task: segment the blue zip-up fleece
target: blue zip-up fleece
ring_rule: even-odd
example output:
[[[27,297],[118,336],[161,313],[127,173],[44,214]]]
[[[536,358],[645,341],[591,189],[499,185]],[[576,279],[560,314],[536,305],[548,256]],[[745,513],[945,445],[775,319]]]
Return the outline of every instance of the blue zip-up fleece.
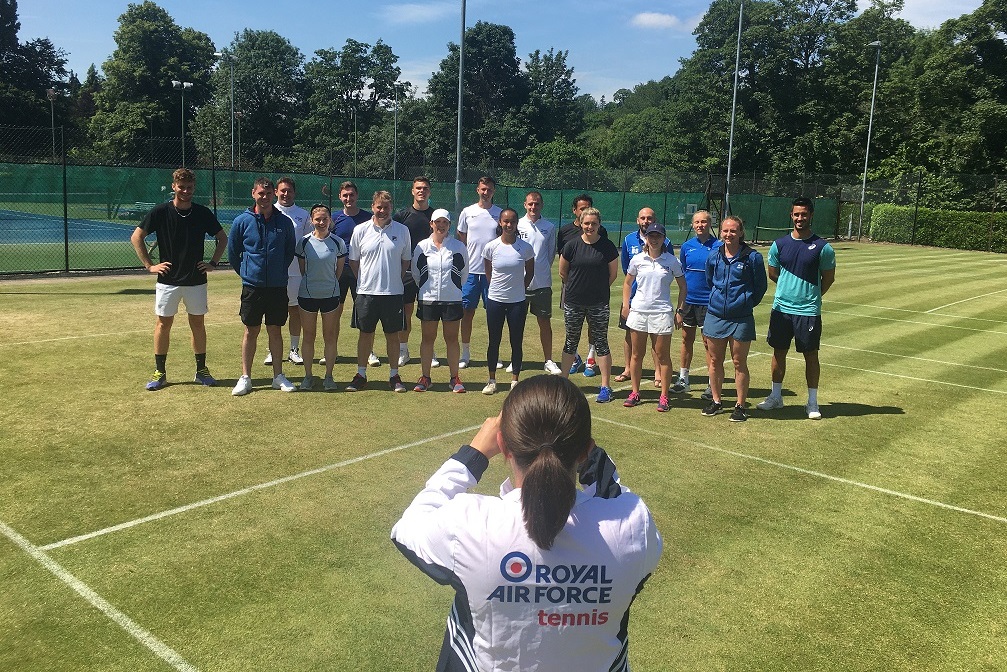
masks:
[[[763,259],[760,253],[743,243],[738,255],[732,259],[726,257],[726,246],[720,246],[709,255],[706,262],[706,273],[707,281],[711,288],[709,312],[719,318],[731,320],[745,319],[752,316],[754,308],[761,302],[768,288],[768,282]]]
[[[288,268],[294,257],[295,239],[293,221],[277,209],[273,208],[273,217],[268,220],[250,208],[235,218],[230,230],[228,242],[229,262],[242,279],[243,284],[255,287],[286,287]]]

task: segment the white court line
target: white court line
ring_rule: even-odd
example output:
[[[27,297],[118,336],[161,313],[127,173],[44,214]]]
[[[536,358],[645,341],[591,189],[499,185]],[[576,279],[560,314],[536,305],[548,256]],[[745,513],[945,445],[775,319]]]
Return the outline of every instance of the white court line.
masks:
[[[977,299],[1005,292],[1007,292],[1007,288],[979,295],[957,301],[926,311],[926,313],[933,313],[935,312],[951,306],[967,302]]]
[[[296,480],[385,455],[478,429],[481,425],[474,425],[446,433],[331,464],[284,477],[185,505],[105,528],[38,547],[43,551],[46,551],[71,545],[76,543],[175,515],[216,503],[279,485]]]
[[[1007,369],[966,364],[955,362],[951,362],[929,358],[877,351],[830,344],[822,343],[823,347],[859,352],[920,361],[951,366],[1007,373]]]
[[[859,317],[863,318],[896,322],[921,325],[931,327],[935,327],[962,330],[981,333],[986,333],[1002,335],[1007,335],[1007,331],[1001,331],[990,329],[984,329],[937,323],[891,318],[873,315],[867,315],[850,312],[840,311],[831,311],[827,314],[833,315]]]
[[[811,476],[840,483],[907,500],[991,520],[1000,523],[1007,523],[1007,518],[930,499],[877,486],[787,464],[752,455],[688,440],[665,432],[659,432],[612,420],[594,415],[595,420],[659,437],[663,439],[670,439],[696,447],[753,461]]]
[[[965,320],[979,321],[997,324],[1007,324],[1007,321],[950,314],[893,307],[868,304],[862,304],[840,301],[830,299],[824,302],[824,305],[836,304],[864,308],[912,313],[915,314],[931,314],[937,316]]]
[[[6,524],[0,520],[0,532],[63,582],[152,652],[180,672],[197,672],[197,668],[188,663],[175,651],[99,595],[92,589],[56,562],[48,555]]]

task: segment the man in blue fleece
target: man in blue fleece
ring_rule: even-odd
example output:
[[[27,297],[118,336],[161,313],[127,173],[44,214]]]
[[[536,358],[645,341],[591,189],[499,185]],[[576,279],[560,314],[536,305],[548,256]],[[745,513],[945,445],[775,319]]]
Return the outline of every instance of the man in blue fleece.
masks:
[[[255,354],[259,332],[264,318],[271,352],[282,352],[282,328],[287,318],[287,270],[294,257],[295,238],[293,221],[275,207],[275,186],[269,178],[261,177],[255,180],[251,194],[255,204],[234,220],[228,239],[228,253],[230,264],[243,280],[239,315],[245,327],[242,343],[242,374],[231,393],[235,396],[243,396],[252,391],[251,369]],[[274,357],[272,363],[274,376],[272,387],[288,393],[297,389],[282,373],[282,357]]]

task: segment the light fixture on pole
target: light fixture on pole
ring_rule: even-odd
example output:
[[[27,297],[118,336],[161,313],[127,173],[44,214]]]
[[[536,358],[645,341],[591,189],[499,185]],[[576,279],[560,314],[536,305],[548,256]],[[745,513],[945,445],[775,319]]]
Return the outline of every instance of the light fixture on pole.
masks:
[[[214,56],[218,58],[226,58],[229,65],[230,73],[230,115],[231,137],[231,167],[234,168],[235,164],[235,126],[234,93],[234,58],[232,54],[221,52],[215,52]]]
[[[350,111],[353,118],[353,177],[357,178],[357,113],[356,102]]]
[[[866,184],[869,155],[876,96],[880,57],[881,41],[874,41],[866,46],[876,48],[876,60],[871,104],[865,156],[862,187],[862,195],[860,207],[860,219],[858,227],[858,242],[862,234],[866,190]],[[847,234],[851,234],[850,230]]]
[[[455,204],[455,213],[460,212],[461,204],[462,153],[463,107],[464,57],[464,43],[466,23],[466,0],[461,1],[461,33],[459,47],[458,99],[457,110],[456,157]]]
[[[57,93],[54,88],[49,88],[46,93],[51,107],[51,117],[52,139],[52,158],[54,162],[56,158],[55,143],[55,127],[54,106],[54,102],[57,98]]]
[[[730,190],[734,134],[736,114],[736,108],[739,77],[740,57],[743,11],[743,1],[740,3],[739,12],[737,41],[732,106],[729,139],[729,145],[726,180],[725,181],[725,187],[724,210],[722,214],[725,216],[730,214]]]
[[[241,121],[243,118],[243,112],[238,111],[234,113],[234,118],[237,122],[237,156],[235,165],[236,169],[240,169],[240,158],[241,136]]]
[[[182,167],[185,168],[185,123],[184,94],[185,90],[192,88],[193,84],[190,82],[185,82],[176,80],[172,80],[173,89],[174,88],[181,91],[181,132],[182,154]]]
[[[392,177],[393,182],[397,177],[397,127],[398,105],[398,85],[397,82],[393,85],[394,89],[393,127],[393,154]]]

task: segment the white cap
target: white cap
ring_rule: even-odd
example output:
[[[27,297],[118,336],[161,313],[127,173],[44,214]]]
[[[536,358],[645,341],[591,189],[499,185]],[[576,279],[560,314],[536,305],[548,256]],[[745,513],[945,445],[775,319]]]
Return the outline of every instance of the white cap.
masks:
[[[450,223],[451,219],[450,213],[445,209],[435,209],[431,216],[431,222],[440,219],[447,219]]]

